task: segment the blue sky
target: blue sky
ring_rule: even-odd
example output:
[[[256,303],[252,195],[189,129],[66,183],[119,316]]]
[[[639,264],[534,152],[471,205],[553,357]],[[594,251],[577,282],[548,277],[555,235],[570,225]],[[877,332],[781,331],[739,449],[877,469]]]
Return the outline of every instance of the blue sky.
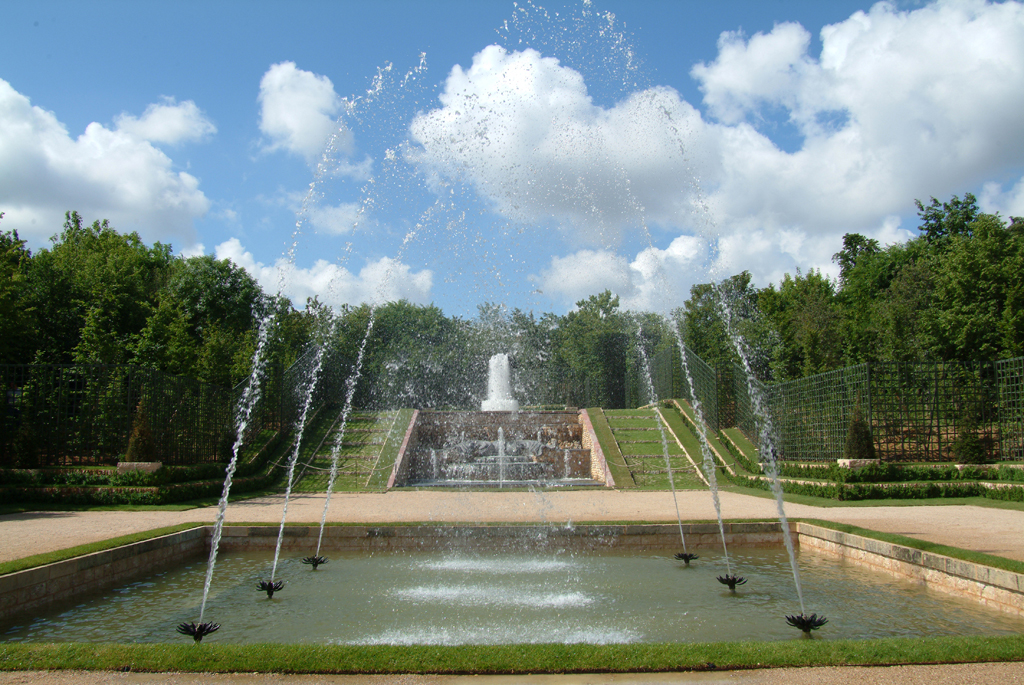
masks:
[[[269,291],[281,289],[299,305],[311,294],[334,304],[401,297],[438,304],[451,314],[472,314],[482,301],[562,313],[581,297],[610,287],[632,309],[663,309],[682,304],[691,285],[748,269],[763,286],[798,268],[836,272],[830,259],[845,232],[860,232],[890,244],[915,233],[914,199],[974,192],[988,211],[1024,216],[1024,8],[1018,3],[720,2],[391,2],[36,2],[5,5],[5,37],[0,49],[0,230],[15,229],[35,247],[45,246],[68,208],[174,246],[177,252],[230,258],[252,271]],[[369,97],[375,75],[387,66],[379,93]]]

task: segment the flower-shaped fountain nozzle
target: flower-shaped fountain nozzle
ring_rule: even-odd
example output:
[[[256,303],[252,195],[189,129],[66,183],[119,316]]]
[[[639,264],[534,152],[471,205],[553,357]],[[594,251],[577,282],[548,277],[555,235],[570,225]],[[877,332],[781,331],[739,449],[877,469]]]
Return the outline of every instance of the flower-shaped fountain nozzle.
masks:
[[[317,570],[318,566],[324,564],[328,563],[328,559],[325,557],[317,555],[318,556],[311,556],[303,558],[302,561],[303,564],[311,565],[313,570]]]
[[[673,557],[677,560],[683,561],[686,566],[689,566],[690,562],[699,558],[699,556],[695,554],[689,553],[676,553]]]
[[[275,592],[281,590],[284,585],[284,581],[259,581],[257,588],[259,590],[267,593],[268,599],[272,599]]]
[[[788,625],[798,628],[809,636],[812,630],[817,630],[829,621],[823,616],[820,617],[813,613],[807,616],[802,613],[794,616],[787,615],[786,620]]]
[[[220,627],[220,623],[206,622],[198,624],[194,623],[182,623],[177,626],[177,632],[181,634],[191,636],[195,643],[200,643],[205,636],[217,631]]]
[[[748,581],[742,577],[727,574],[724,576],[718,576],[717,579],[720,583],[727,585],[731,591],[735,592],[736,586],[745,584]]]

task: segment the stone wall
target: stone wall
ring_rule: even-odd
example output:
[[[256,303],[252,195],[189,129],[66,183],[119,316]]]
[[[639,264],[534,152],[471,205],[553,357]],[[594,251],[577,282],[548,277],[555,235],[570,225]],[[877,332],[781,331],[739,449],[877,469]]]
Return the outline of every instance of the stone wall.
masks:
[[[44,608],[52,603],[103,590],[129,581],[133,579],[207,553],[210,527],[199,527],[86,555],[71,559],[0,576],[0,621],[15,615]]]
[[[859,536],[805,523],[794,523],[794,527],[798,532],[801,547],[859,565],[869,567],[895,577],[916,581],[928,587],[951,595],[976,601],[984,605],[1017,615],[1024,615],[1024,575],[998,569],[916,549]]]

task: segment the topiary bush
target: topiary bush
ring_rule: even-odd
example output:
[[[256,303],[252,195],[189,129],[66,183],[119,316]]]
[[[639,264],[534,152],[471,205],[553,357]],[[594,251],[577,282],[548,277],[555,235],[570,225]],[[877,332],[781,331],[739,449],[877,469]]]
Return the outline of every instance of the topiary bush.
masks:
[[[875,459],[876,455],[870,428],[862,413],[858,403],[854,408],[847,434],[844,449],[844,459]]]
[[[978,435],[978,423],[973,413],[967,412],[958,427],[958,435],[952,446],[952,452],[958,462],[962,464],[981,464],[990,461],[988,451],[985,444]]]

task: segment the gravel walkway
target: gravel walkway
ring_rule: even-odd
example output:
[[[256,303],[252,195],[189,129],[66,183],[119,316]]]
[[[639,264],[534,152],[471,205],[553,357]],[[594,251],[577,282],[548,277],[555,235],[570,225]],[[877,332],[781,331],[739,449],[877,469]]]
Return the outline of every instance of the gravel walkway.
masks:
[[[237,685],[243,683],[257,685],[594,685],[602,684],[617,685],[687,683],[733,685],[840,685],[853,682],[864,685],[1008,685],[1024,683],[1024,662],[986,664],[926,665],[921,666],[778,669],[703,673],[528,675],[504,676],[436,676],[424,675],[354,676],[263,674],[205,674],[92,672],[70,671],[1,673],[2,682],[20,685]]]
[[[611,491],[497,492],[421,491],[393,491],[386,493],[336,493],[332,498],[328,520],[338,522],[465,522],[676,521],[671,492]],[[1024,561],[1024,512],[971,506],[820,507],[786,504],[787,516],[832,520]],[[0,516],[0,562],[183,522],[214,522],[216,507],[181,511],[130,511],[38,512]],[[228,522],[279,523],[284,496],[271,496],[233,503],[228,509]],[[721,493],[722,513],[728,519],[769,519],[777,516],[774,500],[725,492]],[[683,520],[715,520],[715,514],[707,491],[681,491],[678,499]],[[324,496],[303,494],[294,497],[289,505],[288,523],[314,524],[320,522]]]

